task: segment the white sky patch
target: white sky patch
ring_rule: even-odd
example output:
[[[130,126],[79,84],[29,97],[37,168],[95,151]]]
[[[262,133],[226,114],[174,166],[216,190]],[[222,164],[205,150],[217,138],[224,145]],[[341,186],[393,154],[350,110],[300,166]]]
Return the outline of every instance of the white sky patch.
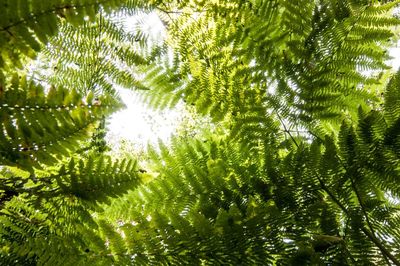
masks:
[[[126,140],[133,144],[135,149],[145,149],[147,143],[155,144],[159,139],[167,143],[171,136],[176,130],[185,113],[183,106],[178,106],[172,110],[158,111],[150,109],[143,103],[135,92],[128,89],[118,88],[118,91],[126,107],[126,108],[112,115],[108,120],[108,126],[107,140],[114,150],[118,150],[121,144],[121,140]],[[135,32],[137,29],[148,34],[148,45],[160,44],[166,35],[165,27],[155,12],[147,14],[144,13],[123,19],[127,31]]]
[[[124,19],[124,24],[127,31],[134,33],[138,29],[147,34],[151,43],[158,43],[162,41],[166,36],[166,30],[164,26],[157,13],[153,12],[148,14],[144,13],[138,14],[134,16],[128,17]]]
[[[119,149],[118,144],[120,140],[126,140],[130,141],[139,148],[144,148],[143,146],[149,143],[155,144],[159,139],[165,142],[167,142],[175,131],[183,117],[185,112],[183,106],[179,105],[176,108],[163,111],[149,109],[141,100],[135,92],[127,89],[118,89],[118,91],[126,107],[126,108],[113,114],[109,119],[107,137],[108,141],[113,147]]]
[[[392,58],[392,59],[388,61],[388,64],[392,66],[394,71],[397,71],[399,69],[400,65],[400,49],[399,44],[400,46],[400,42],[399,40],[396,47],[393,47],[389,49],[389,54]]]

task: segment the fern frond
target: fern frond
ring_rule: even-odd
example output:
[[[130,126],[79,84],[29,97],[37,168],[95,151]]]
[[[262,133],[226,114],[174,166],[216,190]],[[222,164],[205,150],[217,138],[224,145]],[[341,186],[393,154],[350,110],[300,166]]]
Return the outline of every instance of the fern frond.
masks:
[[[6,84],[0,96],[1,111],[1,132],[2,136],[1,147],[1,165],[15,165],[25,168],[38,167],[42,164],[53,164],[58,161],[60,156],[66,156],[79,148],[80,142],[86,138],[98,120],[103,116],[119,108],[119,103],[108,97],[100,97],[96,99],[90,94],[86,97],[79,94],[74,90],[70,92],[62,88],[52,87],[46,94],[43,87],[32,82],[21,76],[16,75]]]
[[[88,157],[90,158],[76,162],[73,158],[69,161],[68,166],[62,166],[56,176],[51,175],[50,178],[57,180],[57,184],[64,193],[71,194],[89,202],[96,202],[100,203],[109,201],[109,197],[119,196],[125,191],[132,189],[137,186],[140,180],[137,174],[137,170],[136,161],[125,159],[120,162],[115,162],[113,163],[109,157],[98,157],[100,158]]]
[[[124,30],[118,23],[106,18],[102,14],[98,14],[94,20],[83,23],[83,25],[77,28],[67,23],[62,23],[60,29],[60,33],[55,37],[51,39],[49,44],[44,51],[44,60],[51,62],[52,67],[50,78],[47,73],[39,73],[40,77],[44,75],[47,82],[57,85],[61,85],[68,88],[75,88],[83,93],[94,91],[97,95],[103,92],[114,93],[116,85],[128,88],[133,88],[144,89],[139,81],[135,72],[135,68],[140,65],[147,64],[147,60],[138,52],[139,47],[143,45],[144,40],[139,38],[135,35]],[[52,62],[53,57],[58,57],[57,62]]]

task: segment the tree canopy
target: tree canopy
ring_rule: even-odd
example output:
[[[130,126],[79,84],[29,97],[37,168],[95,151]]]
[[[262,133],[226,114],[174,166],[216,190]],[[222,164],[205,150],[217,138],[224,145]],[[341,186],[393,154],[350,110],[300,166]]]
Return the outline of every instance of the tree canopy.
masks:
[[[0,226],[0,265],[400,265],[400,74],[387,65],[388,49],[397,43],[398,36],[398,1],[358,0],[213,0],[209,1],[195,0],[0,0]],[[105,139],[106,121],[110,114],[124,107],[116,89],[117,86],[139,91],[141,99],[151,108],[164,110],[183,102],[210,122],[196,125],[194,130],[185,129],[171,139],[171,143],[152,146],[139,158],[126,153],[117,158],[110,156]],[[166,38],[160,43],[152,42],[138,20],[135,30],[127,30],[123,20],[136,14],[156,12],[166,27]]]

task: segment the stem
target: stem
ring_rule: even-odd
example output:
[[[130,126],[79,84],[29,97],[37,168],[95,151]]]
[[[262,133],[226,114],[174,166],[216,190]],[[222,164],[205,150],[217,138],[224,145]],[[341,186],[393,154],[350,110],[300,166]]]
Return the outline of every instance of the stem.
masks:
[[[381,243],[379,239],[378,239],[370,232],[364,227],[361,227],[361,229],[368,238],[379,248],[383,255],[389,258],[394,264],[395,265],[400,266],[400,262],[395,256],[391,254],[389,250],[387,250],[385,246]]]
[[[400,266],[400,261],[393,255],[390,252],[380,241],[376,236],[363,226],[362,225],[361,229],[366,236],[379,248],[386,261],[387,261],[390,266],[390,264],[387,259],[388,257],[395,265]],[[340,208],[347,216],[348,212],[344,205],[337,199],[325,185],[319,176],[317,174],[317,177],[322,189],[327,193],[330,197]],[[372,230],[372,228],[369,229]]]
[[[364,206],[361,200],[361,196],[358,191],[352,178],[349,176],[351,183],[352,188],[355,192],[356,195],[359,202],[360,207],[365,217],[368,226],[371,231],[369,231],[364,225],[360,228],[365,235],[379,248],[386,262],[390,265],[388,258],[392,261],[395,266],[400,266],[400,261],[383,245],[379,239],[375,236],[373,228],[370,222]],[[329,196],[340,208],[348,217],[349,213],[345,206],[340,202],[338,198],[336,198],[334,194],[330,191],[314,168],[312,170],[316,176],[319,182],[321,187]],[[290,132],[286,128],[282,121],[277,112],[276,112],[280,121],[283,125],[284,128],[287,133],[295,143],[296,146],[299,147]],[[350,172],[345,166],[342,160],[337,156],[336,156],[341,164],[345,168],[346,172]]]
[[[373,227],[369,219],[368,214],[363,203],[361,196],[351,175],[349,175],[349,178],[351,182],[351,185],[353,189],[354,190],[358,201],[362,212],[366,220],[366,222],[370,231],[369,233],[377,240]],[[385,253],[382,252],[384,256],[384,258],[388,264],[389,266],[390,264],[387,257]],[[364,230],[362,231],[366,234],[364,231]],[[372,239],[371,240],[375,243]]]
[[[298,144],[292,135],[290,130],[288,130],[285,124],[279,114],[277,110],[275,108],[274,110],[275,112],[284,129],[284,130],[289,136],[292,140],[296,147],[299,148],[299,145]]]

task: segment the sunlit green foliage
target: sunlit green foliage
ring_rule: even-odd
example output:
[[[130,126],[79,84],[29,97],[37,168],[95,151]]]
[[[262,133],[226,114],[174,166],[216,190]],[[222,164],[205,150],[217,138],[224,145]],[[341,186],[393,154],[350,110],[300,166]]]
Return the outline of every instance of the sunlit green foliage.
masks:
[[[400,265],[400,72],[395,73],[385,63],[389,49],[396,41],[394,31],[400,22],[394,11],[399,1],[316,0],[312,1],[265,0],[193,1],[11,1],[0,1],[5,13],[0,19],[0,119],[0,265]],[[150,147],[139,161],[145,161],[145,167],[137,165],[136,158],[109,158],[104,141],[105,117],[122,107],[115,89],[116,85],[142,90],[142,99],[155,109],[166,109],[180,102],[190,105],[197,114],[211,118],[193,135],[186,129],[167,144]],[[126,32],[118,18],[149,10],[157,12],[166,26],[167,37],[163,45],[150,48],[144,32]],[[36,56],[40,62],[31,63]]]

